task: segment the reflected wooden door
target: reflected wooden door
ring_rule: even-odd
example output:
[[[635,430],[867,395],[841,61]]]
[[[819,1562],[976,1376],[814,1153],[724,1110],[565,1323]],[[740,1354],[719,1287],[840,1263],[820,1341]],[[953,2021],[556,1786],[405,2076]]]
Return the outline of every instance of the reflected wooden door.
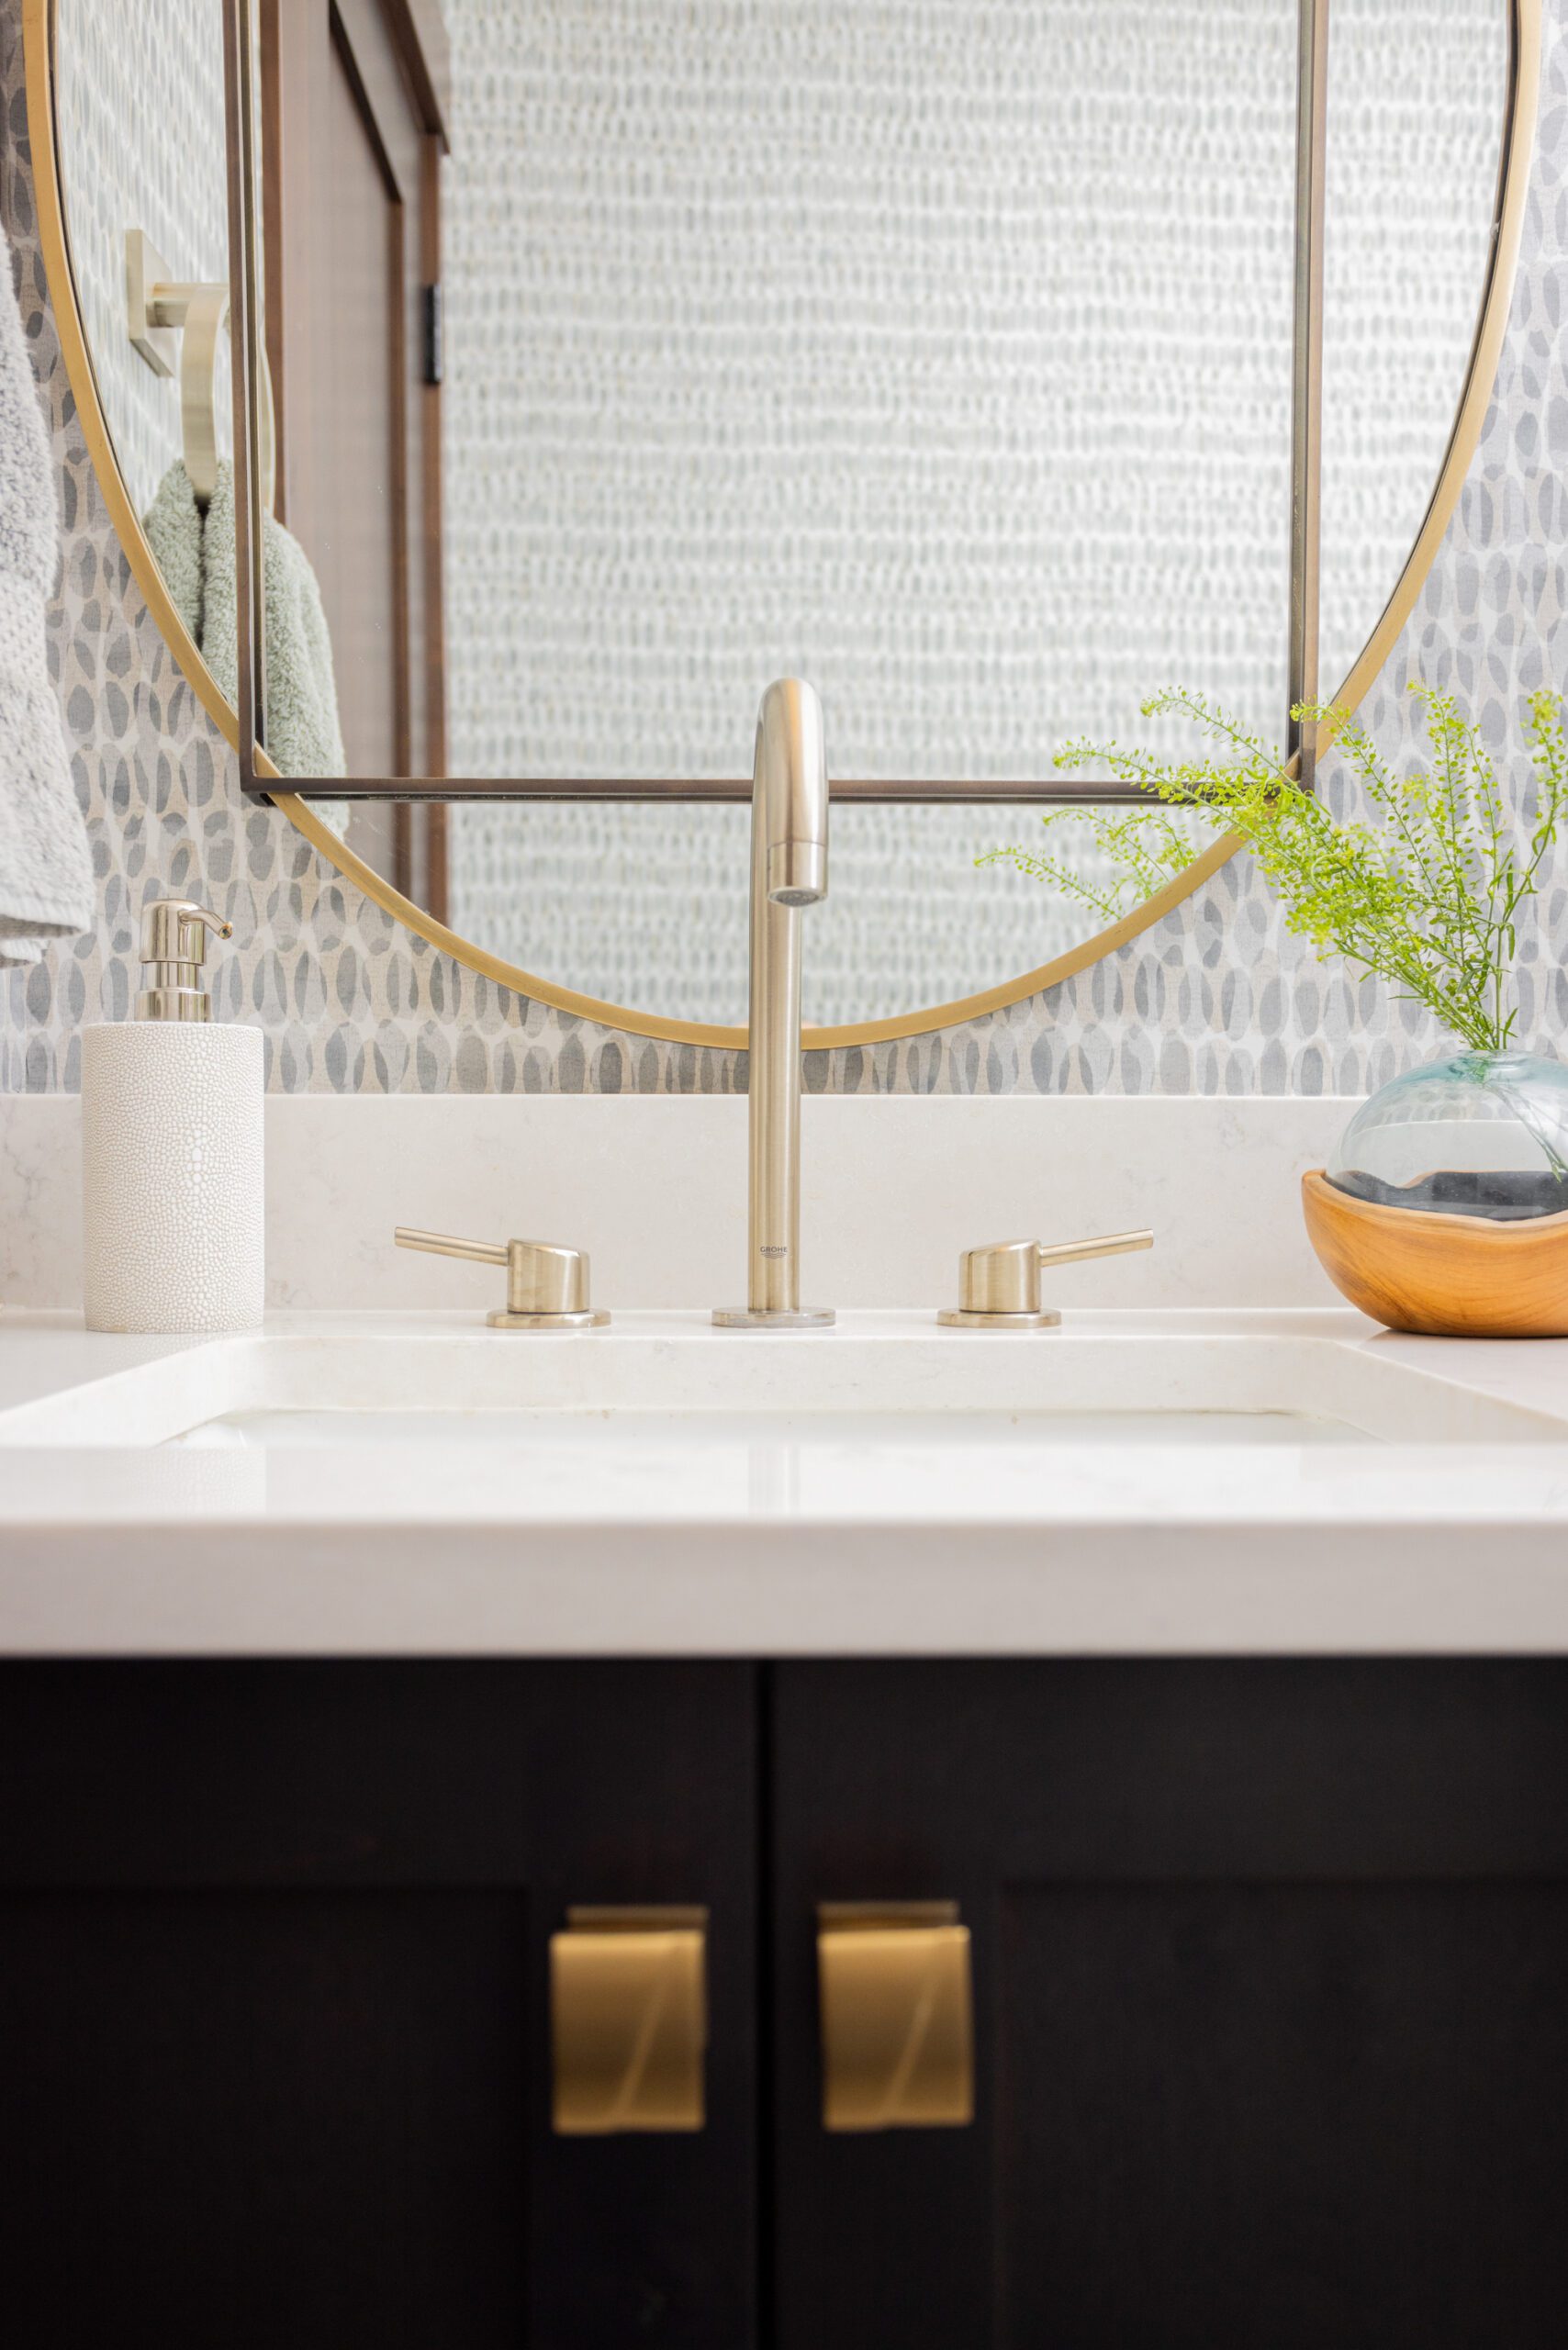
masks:
[[[300,541],[316,569],[333,643],[342,726],[350,774],[440,776],[445,769],[440,473],[440,156],[444,145],[445,38],[429,0],[264,0],[263,14],[263,192],[267,342],[279,414],[278,516]],[[350,845],[440,917],[445,912],[444,811],[359,807],[352,819]]]

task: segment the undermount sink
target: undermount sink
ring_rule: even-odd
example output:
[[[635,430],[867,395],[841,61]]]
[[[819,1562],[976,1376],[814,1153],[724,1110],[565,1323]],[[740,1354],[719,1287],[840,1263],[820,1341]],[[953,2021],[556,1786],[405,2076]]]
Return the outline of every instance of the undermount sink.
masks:
[[[768,1455],[829,1479],[941,1476],[1012,1485],[1074,1453],[1157,1447],[1310,1450],[1394,1444],[1448,1445],[1568,1438],[1565,1421],[1444,1376],[1351,1315],[1081,1314],[1052,1332],[947,1332],[916,1314],[853,1314],[824,1332],[725,1334],[697,1314],[632,1314],[599,1332],[532,1336],[493,1333],[459,1315],[284,1316],[258,1336],[140,1342],[147,1356],[0,1413],[0,1447],[380,1454],[394,1462],[440,1449],[465,1478],[488,1460],[525,1478],[536,1503],[558,1486],[578,1513],[612,1486],[617,1463],[645,1477],[700,1475],[707,1496],[722,1490],[726,1457],[755,1467]]]

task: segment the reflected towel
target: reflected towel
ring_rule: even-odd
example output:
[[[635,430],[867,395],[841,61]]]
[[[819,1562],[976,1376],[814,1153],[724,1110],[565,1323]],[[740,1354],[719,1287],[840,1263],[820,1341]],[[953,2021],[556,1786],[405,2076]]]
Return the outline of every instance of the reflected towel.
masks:
[[[284,777],[343,775],[347,767],[339,719],[330,640],[318,583],[306,553],[290,532],[269,516],[264,520],[263,565],[268,755]],[[170,466],[144,520],[150,544],[178,610],[218,685],[232,705],[238,691],[236,531],[232,465],[223,461],[205,516],[199,509],[183,462]],[[348,817],[346,803],[311,802],[314,812],[341,834]]]
[[[4,282],[0,286],[0,966],[36,963],[48,944],[93,928],[95,913],[92,866],[85,825],[71,774],[59,699],[49,671],[45,611],[59,569],[58,516],[50,446],[25,342],[14,285],[8,241],[0,233]]]

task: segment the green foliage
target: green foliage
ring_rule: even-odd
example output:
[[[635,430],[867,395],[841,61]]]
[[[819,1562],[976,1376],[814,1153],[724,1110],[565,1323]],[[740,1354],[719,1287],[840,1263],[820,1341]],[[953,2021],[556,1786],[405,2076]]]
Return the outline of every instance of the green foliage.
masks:
[[[1042,819],[1047,835],[1060,823],[1089,822],[1097,847],[1117,870],[1109,887],[1079,874],[1050,847],[1039,854],[1017,845],[991,852],[979,864],[1011,863],[1114,921],[1177,876],[1194,856],[1191,826],[1173,820],[1171,808],[1191,809],[1217,834],[1236,834],[1256,857],[1280,899],[1287,927],[1429,1008],[1445,1026],[1475,1050],[1506,1049],[1518,1019],[1514,980],[1518,910],[1533,896],[1568,800],[1568,742],[1557,697],[1546,689],[1530,695],[1524,739],[1534,778],[1533,814],[1517,822],[1477,726],[1462,713],[1453,695],[1411,687],[1426,706],[1429,764],[1411,776],[1393,775],[1365,732],[1335,705],[1302,706],[1292,716],[1329,730],[1355,783],[1361,811],[1341,817],[1292,778],[1282,757],[1212,702],[1186,689],[1164,690],[1141,705],[1145,715],[1185,714],[1221,750],[1218,757],[1179,761],[1077,739],[1058,754],[1064,772],[1090,767],[1148,789],[1150,799],[1128,806],[1054,810]]]

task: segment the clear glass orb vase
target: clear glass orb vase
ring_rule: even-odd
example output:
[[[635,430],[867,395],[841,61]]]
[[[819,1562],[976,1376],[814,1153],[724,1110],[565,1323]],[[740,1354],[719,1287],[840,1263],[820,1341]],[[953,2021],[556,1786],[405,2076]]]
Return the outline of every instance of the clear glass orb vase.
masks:
[[[1347,1127],[1326,1169],[1327,1182],[1350,1197],[1373,1205],[1511,1223],[1568,1213],[1568,1066],[1541,1056],[1470,1051],[1426,1064],[1395,1080],[1366,1102]]]

